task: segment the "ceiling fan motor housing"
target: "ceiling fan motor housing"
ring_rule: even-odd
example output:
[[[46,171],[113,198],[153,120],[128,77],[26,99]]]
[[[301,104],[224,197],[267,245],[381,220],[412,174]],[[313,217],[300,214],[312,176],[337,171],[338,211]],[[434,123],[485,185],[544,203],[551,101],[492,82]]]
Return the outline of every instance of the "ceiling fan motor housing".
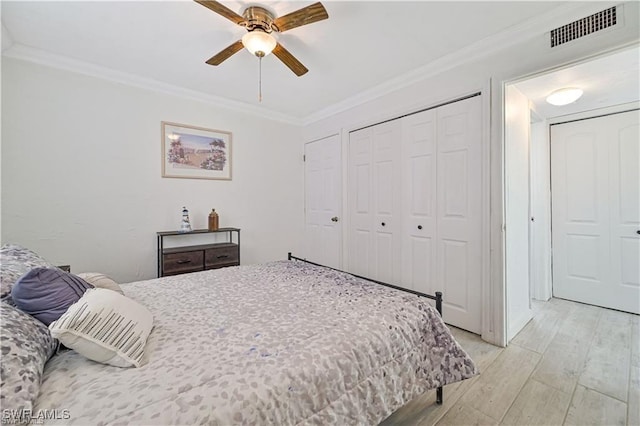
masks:
[[[275,29],[277,32],[277,28],[273,24],[274,19],[275,19],[273,14],[264,8],[257,6],[251,6],[244,11],[243,16],[245,20],[242,24],[246,27],[248,31],[259,29],[267,33],[271,33]]]

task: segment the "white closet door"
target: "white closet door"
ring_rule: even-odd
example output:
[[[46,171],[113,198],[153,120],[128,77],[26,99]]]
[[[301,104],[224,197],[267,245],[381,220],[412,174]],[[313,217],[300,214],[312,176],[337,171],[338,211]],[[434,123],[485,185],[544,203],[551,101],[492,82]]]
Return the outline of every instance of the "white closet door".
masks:
[[[443,106],[436,110],[437,118],[437,243],[436,290],[443,291],[444,305],[444,320],[448,323],[476,333],[481,333],[482,281],[482,255],[481,248],[482,226],[482,201],[481,98],[479,96]]]
[[[399,188],[400,170],[399,164],[400,146],[400,123],[398,119],[350,133],[349,152],[349,217],[348,268],[350,272],[397,285],[400,283],[400,224],[399,218],[400,198]]]
[[[429,110],[402,118],[402,209],[403,213],[402,264],[402,287],[430,294],[434,294],[436,287],[436,165],[436,133],[435,110]]]
[[[640,164],[639,153],[638,111],[624,113],[551,126],[553,285],[554,296],[631,312],[639,313],[640,295],[640,236],[636,233],[640,226],[640,188],[638,170]]]
[[[373,232],[375,252],[375,270],[372,278],[399,286],[401,279],[401,207],[400,178],[401,126],[400,119],[372,126],[373,170]]]
[[[412,115],[351,133],[349,152],[349,238],[348,245],[349,271],[357,274],[430,294],[442,290],[444,299],[444,318],[447,323],[478,333],[481,329],[482,254],[481,249],[482,223],[482,191],[481,108],[480,96]]]
[[[340,138],[337,134],[326,138],[305,144],[305,257],[312,261],[338,269],[342,267],[342,221],[340,217],[342,209],[341,148]]]
[[[347,270],[355,274],[373,278],[375,259],[372,216],[373,212],[373,198],[372,194],[373,178],[373,133],[371,128],[367,128],[350,133],[349,144],[349,160],[348,169],[349,173],[348,190],[349,233],[348,238],[348,261]]]

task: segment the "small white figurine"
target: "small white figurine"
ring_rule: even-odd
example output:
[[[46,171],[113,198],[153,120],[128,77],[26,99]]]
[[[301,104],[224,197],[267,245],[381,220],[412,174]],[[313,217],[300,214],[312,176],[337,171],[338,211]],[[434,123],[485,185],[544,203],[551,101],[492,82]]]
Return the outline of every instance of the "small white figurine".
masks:
[[[190,222],[188,210],[184,206],[183,208],[182,215],[182,219],[181,223],[180,232],[191,232],[192,230]]]

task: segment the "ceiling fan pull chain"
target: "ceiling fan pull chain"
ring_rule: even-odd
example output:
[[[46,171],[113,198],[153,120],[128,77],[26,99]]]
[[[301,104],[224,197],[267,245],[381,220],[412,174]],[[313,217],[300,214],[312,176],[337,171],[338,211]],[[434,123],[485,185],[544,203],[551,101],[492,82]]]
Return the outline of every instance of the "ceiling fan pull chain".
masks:
[[[261,68],[262,56],[259,56],[259,102],[263,101],[262,100],[262,89],[261,72]]]

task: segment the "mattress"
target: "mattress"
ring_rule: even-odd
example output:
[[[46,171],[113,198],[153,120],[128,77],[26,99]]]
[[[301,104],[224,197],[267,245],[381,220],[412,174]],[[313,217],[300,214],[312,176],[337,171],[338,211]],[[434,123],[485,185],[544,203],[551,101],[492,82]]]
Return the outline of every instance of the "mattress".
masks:
[[[146,306],[154,314],[154,327],[148,339],[142,364],[140,368],[121,368],[95,363],[72,351],[61,351],[47,362],[35,410],[68,410],[64,424],[201,424],[220,425],[241,424],[314,425],[376,424],[407,402],[429,389],[466,379],[478,373],[474,363],[455,340],[435,309],[423,298],[332,270],[297,261],[284,261],[242,266],[155,279],[122,285],[125,294]]]

